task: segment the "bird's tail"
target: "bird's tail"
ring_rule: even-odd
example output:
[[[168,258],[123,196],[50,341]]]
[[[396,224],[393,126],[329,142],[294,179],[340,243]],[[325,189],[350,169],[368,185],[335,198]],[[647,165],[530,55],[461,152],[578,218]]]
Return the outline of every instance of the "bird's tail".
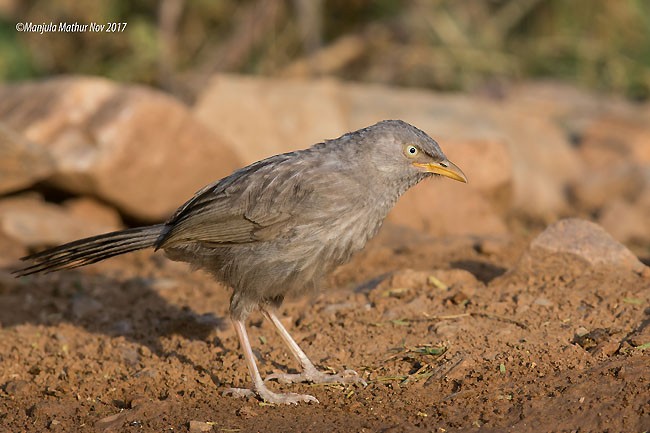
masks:
[[[91,264],[118,255],[154,246],[165,229],[164,223],[150,226],[135,228],[108,233],[75,241],[37,253],[24,257],[20,260],[32,263],[11,273],[18,277],[43,272],[47,273],[67,269],[71,269]]]

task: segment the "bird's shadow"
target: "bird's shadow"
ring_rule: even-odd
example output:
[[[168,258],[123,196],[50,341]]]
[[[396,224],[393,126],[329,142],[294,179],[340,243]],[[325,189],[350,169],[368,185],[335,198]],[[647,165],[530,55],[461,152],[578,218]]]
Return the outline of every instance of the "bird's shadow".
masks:
[[[67,323],[90,332],[112,336],[121,336],[139,345],[146,346],[156,355],[177,357],[181,362],[193,364],[190,360],[175,351],[165,350],[161,342],[161,337],[177,335],[190,340],[206,341],[213,335],[211,344],[226,350],[219,339],[214,337],[214,329],[226,329],[231,325],[227,317],[213,314],[197,314],[191,308],[172,304],[159,293],[165,290],[175,290],[174,286],[166,287],[171,280],[152,278],[123,278],[72,270],[52,274],[24,277],[14,280],[6,274],[0,281],[0,323],[3,328],[16,327],[23,324],[55,326],[61,323]],[[215,285],[215,290],[223,290]],[[194,367],[202,370],[202,365]],[[227,296],[224,292],[224,301]]]

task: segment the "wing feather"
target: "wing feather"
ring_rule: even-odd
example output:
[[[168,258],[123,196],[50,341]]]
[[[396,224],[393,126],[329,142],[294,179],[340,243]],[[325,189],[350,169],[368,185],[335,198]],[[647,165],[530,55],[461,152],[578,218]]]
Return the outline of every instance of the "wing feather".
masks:
[[[305,188],[300,186],[298,172],[309,171],[310,165],[295,156],[298,152],[288,154],[278,155],[248,166],[217,182],[207,186],[196,193],[193,198],[180,207],[167,222],[170,229],[157,245],[157,249],[198,242],[213,246],[246,243],[274,238],[291,229],[291,223],[300,212],[300,201],[306,194]]]

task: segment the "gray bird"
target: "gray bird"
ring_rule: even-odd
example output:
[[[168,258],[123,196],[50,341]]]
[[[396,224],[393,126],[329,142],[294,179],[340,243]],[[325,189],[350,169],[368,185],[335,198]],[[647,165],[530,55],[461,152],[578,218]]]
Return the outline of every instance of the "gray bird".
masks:
[[[230,315],[248,366],[253,384],[252,389],[229,389],[226,393],[238,396],[255,395],[268,402],[292,404],[319,400],[309,395],[276,393],[267,388],[259,373],[245,327],[245,319],[256,308],[271,322],[302,367],[301,374],[276,374],[269,377],[286,383],[307,381],[316,383],[343,382],[365,382],[352,370],[337,375],[327,374],[317,370],[274,313],[286,297],[300,295],[316,289],[327,274],[348,260],[376,234],[389,211],[404,192],[426,178],[438,175],[467,183],[464,173],[446,158],[436,141],[414,126],[399,120],[387,120],[306,149],[273,156],[238,170],[228,176],[201,189],[163,224],[118,231],[76,241],[25,257],[32,264],[14,272],[18,276],[76,268],[129,252],[151,247],[163,250],[170,259],[189,263],[195,268],[204,269],[233,290],[230,305]]]

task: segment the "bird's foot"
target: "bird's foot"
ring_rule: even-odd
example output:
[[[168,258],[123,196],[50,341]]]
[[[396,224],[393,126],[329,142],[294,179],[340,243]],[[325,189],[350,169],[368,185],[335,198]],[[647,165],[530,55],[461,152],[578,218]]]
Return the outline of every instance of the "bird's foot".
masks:
[[[319,401],[314,397],[310,395],[293,393],[275,393],[269,390],[267,387],[263,386],[255,390],[244,388],[229,388],[221,394],[225,396],[229,395],[234,397],[241,398],[255,397],[260,398],[267,403],[278,404],[297,404],[301,402],[309,403],[310,402],[319,403]]]
[[[319,371],[314,368],[312,369],[307,369],[301,373],[296,374],[284,373],[275,373],[268,376],[264,381],[272,380],[276,380],[280,383],[288,384],[293,383],[309,382],[317,384],[340,383],[345,384],[358,383],[364,386],[368,386],[366,382],[363,378],[359,376],[357,372],[353,370],[345,370],[339,374],[331,374]]]

